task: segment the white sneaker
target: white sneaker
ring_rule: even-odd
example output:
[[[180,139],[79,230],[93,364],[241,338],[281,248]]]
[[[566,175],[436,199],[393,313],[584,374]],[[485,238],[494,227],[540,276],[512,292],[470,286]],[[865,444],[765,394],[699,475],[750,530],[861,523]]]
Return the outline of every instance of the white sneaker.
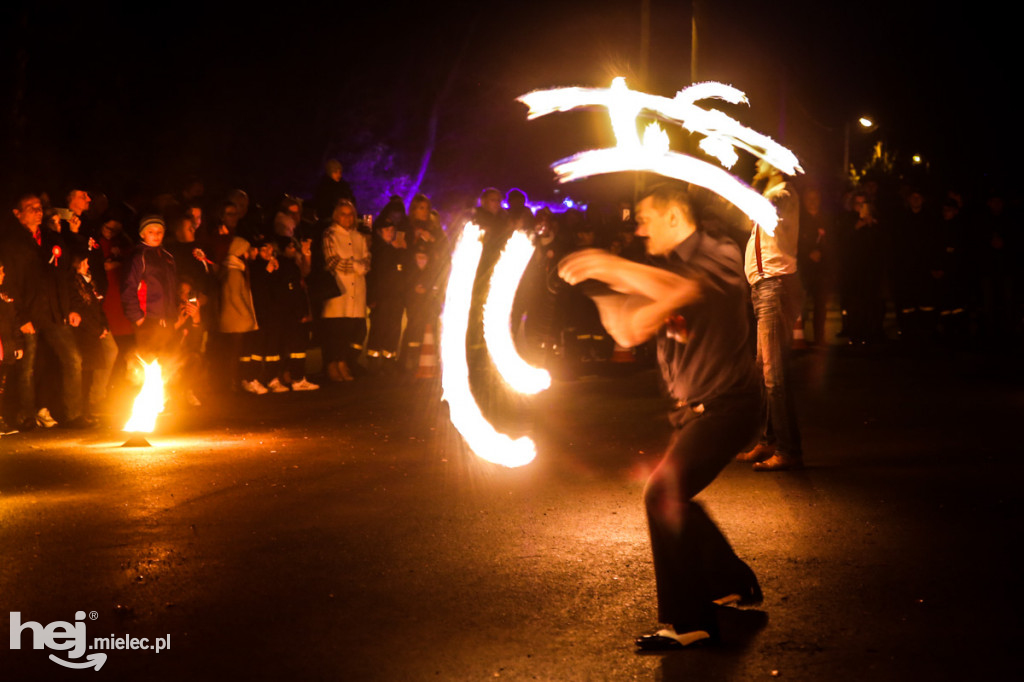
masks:
[[[194,393],[192,390],[188,390],[185,396],[185,400],[187,404],[193,407],[201,407],[202,403]]]
[[[294,391],[305,391],[316,390],[320,388],[320,386],[308,381],[305,377],[299,381],[292,383],[291,388]]]
[[[242,380],[241,384],[243,389],[247,392],[259,395],[267,394],[268,389],[262,385],[259,381],[255,379],[251,381]]]
[[[39,410],[36,416],[36,424],[46,429],[52,428],[59,423],[53,418],[48,409],[44,407]]]
[[[273,393],[277,393],[288,392],[290,389],[281,382],[279,378],[275,377],[268,383],[266,388]]]

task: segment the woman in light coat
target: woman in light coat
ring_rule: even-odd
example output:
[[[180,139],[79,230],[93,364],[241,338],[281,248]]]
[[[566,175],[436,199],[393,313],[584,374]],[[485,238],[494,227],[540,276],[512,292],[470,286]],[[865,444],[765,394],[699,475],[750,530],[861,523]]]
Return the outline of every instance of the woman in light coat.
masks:
[[[257,327],[247,263],[250,259],[252,248],[245,238],[234,236],[229,244],[227,254],[221,266],[221,291],[219,329],[223,335],[229,366],[234,368],[231,386],[238,386],[250,393],[263,394],[268,391],[256,379],[252,359],[254,336]]]
[[[331,381],[349,381],[353,379],[351,369],[361,353],[366,334],[366,276],[370,268],[370,251],[366,237],[356,229],[356,209],[349,200],[340,200],[332,215],[332,225],[323,233],[323,249],[326,272],[332,276],[340,294],[326,299],[323,304],[322,317],[324,333],[324,361]]]

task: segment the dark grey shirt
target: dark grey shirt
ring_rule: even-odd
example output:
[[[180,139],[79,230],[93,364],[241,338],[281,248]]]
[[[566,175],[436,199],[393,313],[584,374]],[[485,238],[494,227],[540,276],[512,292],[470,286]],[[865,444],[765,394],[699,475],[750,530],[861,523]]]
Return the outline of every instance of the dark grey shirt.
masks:
[[[668,256],[654,259],[652,264],[699,283],[702,298],[694,304],[681,308],[659,331],[657,337],[659,363],[671,395],[683,403],[695,405],[729,393],[757,389],[758,381],[748,313],[749,290],[743,271],[743,262],[739,250],[732,241],[717,238],[698,230],[677,246]]]

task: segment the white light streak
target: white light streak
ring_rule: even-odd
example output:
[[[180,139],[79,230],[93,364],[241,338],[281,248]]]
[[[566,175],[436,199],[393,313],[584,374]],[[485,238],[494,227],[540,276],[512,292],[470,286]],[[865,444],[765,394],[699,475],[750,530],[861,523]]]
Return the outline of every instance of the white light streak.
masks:
[[[656,122],[652,122],[647,127],[644,133],[642,146],[647,152],[654,153],[667,153],[670,149],[670,142],[667,134]]]
[[[473,223],[467,223],[453,253],[444,309],[441,318],[440,353],[442,368],[442,399],[449,403],[450,419],[475,454],[488,461],[510,467],[522,466],[532,461],[536,455],[535,446],[529,438],[521,437],[515,440],[496,431],[483,415],[470,390],[466,343],[474,282],[482,253],[481,229]]]
[[[636,149],[641,148],[641,141],[637,133],[636,119],[642,108],[628,93],[632,92],[627,88],[624,77],[618,77],[613,80],[609,91],[614,99],[618,102],[618,106],[608,106],[608,112],[612,128],[616,139],[617,146],[621,148]]]
[[[710,137],[706,137],[699,141],[699,145],[705,153],[719,160],[722,165],[727,168],[731,168],[738,160],[738,156],[733,147],[717,138]]]
[[[630,90],[621,77],[615,79],[610,88],[561,88],[537,91],[521,96],[518,100],[529,106],[528,119],[582,107],[604,106],[609,110],[618,146],[635,146],[631,141],[623,140],[626,127],[623,119],[630,114],[634,120],[641,110],[649,111],[660,117],[680,124],[690,131],[718,139],[724,144],[745,150],[769,162],[772,166],[789,175],[803,173],[798,160],[792,152],[769,137],[748,128],[724,113],[714,109],[707,110],[693,103],[697,100],[715,98],[735,103],[746,103],[746,96],[740,91],[725,84],[710,82],[696,84],[682,90],[672,99]],[[633,127],[635,140],[635,121]]]
[[[545,370],[533,367],[523,360],[515,348],[510,326],[510,317],[516,292],[524,272],[534,254],[534,248],[527,234],[517,231],[509,239],[494,269],[483,317],[484,337],[489,353],[503,379],[517,392],[532,395],[551,387],[550,374]]]
[[[772,235],[778,222],[778,215],[770,201],[724,170],[696,158],[672,152],[660,153],[613,148],[583,152],[556,163],[553,168],[560,181],[566,182],[594,175],[627,171],[647,171],[699,185],[717,193],[735,205],[768,233]]]
[[[778,216],[772,204],[747,184],[714,165],[687,155],[669,151],[667,134],[655,123],[647,127],[642,143],[637,133],[636,118],[643,109],[705,136],[699,143],[703,150],[728,169],[738,161],[737,148],[747,150],[789,176],[803,172],[794,153],[768,137],[743,126],[739,122],[720,111],[696,106],[694,101],[715,98],[736,104],[747,103],[745,94],[731,86],[714,82],[697,83],[681,90],[671,99],[630,90],[623,78],[617,77],[608,88],[561,88],[531,92],[518,99],[529,107],[528,119],[581,107],[602,106],[607,108],[617,143],[615,148],[582,152],[553,165],[561,183],[598,174],[629,171],[651,172],[707,188],[729,200],[771,235],[778,222]]]
[[[134,401],[131,417],[122,430],[132,433],[149,433],[155,430],[157,416],[163,411],[165,399],[162,375],[162,371],[158,361],[154,360],[150,363],[146,363],[140,359],[144,370],[144,381],[141,389]]]
[[[705,99],[720,99],[733,104],[749,104],[746,94],[732,86],[718,82],[708,81],[690,85],[677,92],[674,101],[681,103],[692,103]]]

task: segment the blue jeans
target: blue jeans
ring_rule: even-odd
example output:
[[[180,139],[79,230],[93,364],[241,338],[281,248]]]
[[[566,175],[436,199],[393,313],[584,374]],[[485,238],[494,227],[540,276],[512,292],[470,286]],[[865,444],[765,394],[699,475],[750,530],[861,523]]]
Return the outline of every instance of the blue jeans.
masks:
[[[783,454],[798,457],[803,456],[793,394],[791,388],[791,371],[790,350],[795,321],[803,304],[803,292],[797,274],[760,279],[751,289],[752,301],[757,323],[757,358],[763,372],[765,395],[764,420],[760,442],[773,447]]]
[[[51,325],[37,329],[36,334],[24,334],[25,344],[24,356],[20,362],[19,384],[20,404],[17,417],[20,422],[36,415],[35,367],[38,345],[40,339],[53,350],[60,364],[60,369],[64,407],[64,416],[69,422],[82,415],[82,360],[70,327],[66,325]]]

